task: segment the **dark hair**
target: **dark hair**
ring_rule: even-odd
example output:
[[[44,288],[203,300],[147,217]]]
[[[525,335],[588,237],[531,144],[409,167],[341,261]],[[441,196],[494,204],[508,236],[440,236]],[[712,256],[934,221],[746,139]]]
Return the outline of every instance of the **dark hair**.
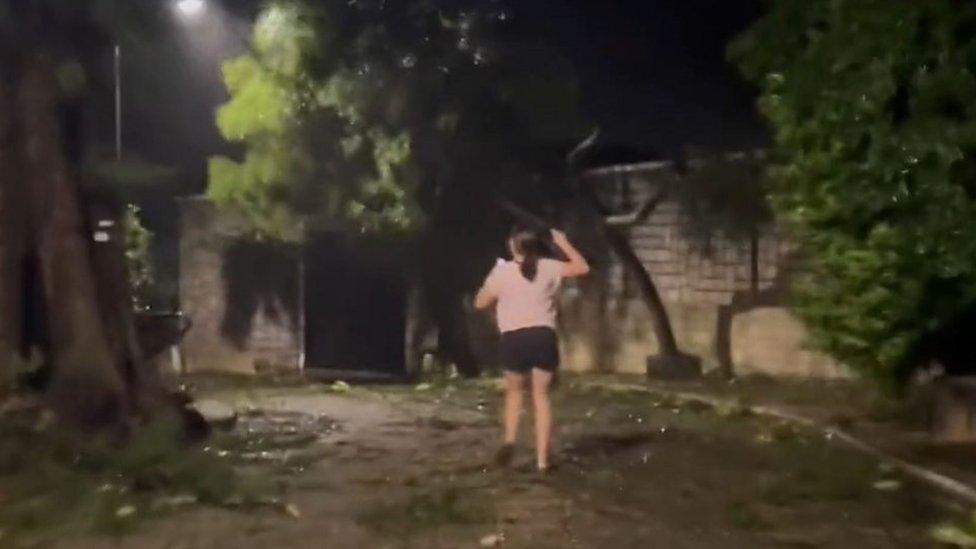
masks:
[[[514,250],[523,256],[520,266],[520,271],[525,278],[530,281],[534,281],[538,272],[538,262],[542,253],[543,241],[538,231],[534,229],[518,225],[512,228],[510,237]]]

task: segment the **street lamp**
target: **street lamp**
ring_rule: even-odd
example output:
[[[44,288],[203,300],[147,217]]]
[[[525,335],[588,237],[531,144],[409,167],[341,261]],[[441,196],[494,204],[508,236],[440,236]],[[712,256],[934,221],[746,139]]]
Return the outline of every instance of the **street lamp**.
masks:
[[[175,5],[176,9],[183,18],[194,18],[199,16],[206,8],[206,2],[203,0],[178,0]]]
[[[122,151],[122,98],[121,59],[122,53],[120,44],[116,44],[114,50],[115,108],[115,152],[117,161],[121,161]],[[186,22],[200,17],[207,8],[206,0],[174,0],[172,5],[177,14]]]

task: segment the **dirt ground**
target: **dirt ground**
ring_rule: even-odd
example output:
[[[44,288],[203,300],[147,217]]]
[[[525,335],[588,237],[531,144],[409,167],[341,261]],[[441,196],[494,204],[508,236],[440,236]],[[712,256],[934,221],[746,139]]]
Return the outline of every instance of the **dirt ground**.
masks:
[[[719,410],[671,403],[648,395],[593,388],[580,379],[565,380],[555,397],[559,425],[557,471],[543,478],[531,470],[530,415],[525,418],[522,443],[514,469],[500,471],[489,464],[497,443],[498,384],[494,381],[448,383],[418,387],[333,387],[316,385],[287,388],[207,388],[200,396],[222,402],[239,412],[233,429],[216,437],[210,450],[237,462],[243,474],[276,483],[283,505],[244,511],[191,506],[163,518],[151,519],[127,537],[62,540],[58,548],[233,548],[414,547],[421,548],[498,546],[518,548],[575,547],[749,548],[772,547],[933,547],[927,535],[932,525],[956,513],[955,505],[928,489],[903,480],[873,460],[839,447],[818,435],[729,409]]]

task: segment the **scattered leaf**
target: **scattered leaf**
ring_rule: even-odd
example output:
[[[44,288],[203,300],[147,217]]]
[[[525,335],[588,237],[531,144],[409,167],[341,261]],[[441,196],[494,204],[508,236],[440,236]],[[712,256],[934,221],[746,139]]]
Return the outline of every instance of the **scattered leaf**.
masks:
[[[874,483],[873,487],[877,490],[890,492],[899,490],[903,484],[899,481],[895,480],[882,480]]]
[[[127,505],[120,507],[116,510],[115,514],[117,518],[124,519],[133,516],[136,512],[136,508],[131,505]]]
[[[301,518],[301,512],[298,506],[294,503],[290,503],[285,505],[284,512],[289,516],[295,519]]]
[[[499,533],[497,534],[492,534],[482,537],[480,541],[480,547],[485,548],[490,548],[499,547],[504,541],[504,534]]]

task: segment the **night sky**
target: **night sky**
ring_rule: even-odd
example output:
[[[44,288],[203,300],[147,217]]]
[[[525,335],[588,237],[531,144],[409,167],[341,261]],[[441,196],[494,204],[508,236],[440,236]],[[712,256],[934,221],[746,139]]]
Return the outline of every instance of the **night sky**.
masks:
[[[607,145],[638,148],[642,156],[669,155],[689,145],[712,150],[733,150],[761,145],[764,136],[751,95],[725,60],[725,44],[759,15],[761,0],[510,0],[514,16],[559,47],[578,69],[584,94],[585,108],[594,123],[602,128]],[[211,6],[210,16],[194,23],[173,21],[168,46],[126,57],[126,105],[125,136],[127,151],[152,161],[179,167],[185,173],[186,191],[203,190],[206,157],[227,150],[213,126],[213,111],[226,97],[219,75],[220,60],[241,52],[255,0],[228,0]]]
[[[761,13],[759,0],[532,0],[520,3],[519,11],[538,22],[540,31],[554,38],[578,67],[588,113],[605,131],[606,139],[613,144],[636,146],[668,155],[687,145],[716,150],[733,150],[762,144],[763,131],[754,107],[754,99],[725,59],[726,44]]]

